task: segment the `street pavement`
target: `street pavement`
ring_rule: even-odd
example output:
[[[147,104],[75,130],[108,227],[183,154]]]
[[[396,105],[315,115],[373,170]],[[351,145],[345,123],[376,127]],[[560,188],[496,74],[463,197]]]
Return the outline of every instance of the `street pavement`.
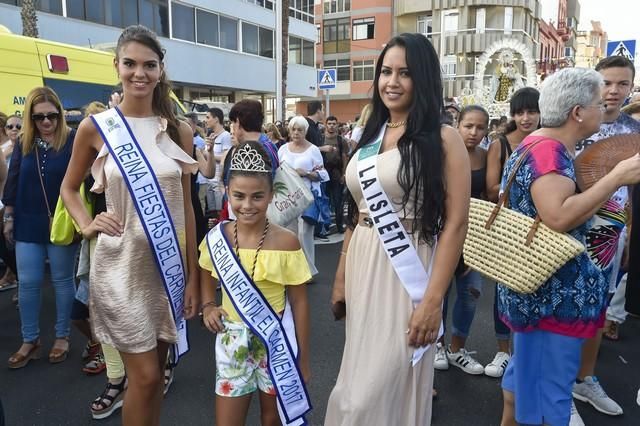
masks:
[[[13,371],[4,367],[4,361],[20,346],[19,317],[10,300],[12,291],[0,292],[0,397],[4,405],[7,426],[43,425],[120,425],[120,411],[107,420],[92,421],[89,409],[90,401],[102,392],[106,379],[104,373],[98,376],[87,376],[81,372],[81,352],[86,341],[75,329],[72,333],[70,357],[63,364],[51,365],[44,359],[33,361],[25,368]],[[329,243],[316,245],[316,261],[320,274],[308,289],[311,311],[311,354],[312,378],[308,387],[314,408],[308,419],[311,425],[322,425],[328,398],[339,370],[344,340],[344,323],[334,321],[329,308],[330,292],[340,247],[335,236]],[[214,425],[214,336],[196,321],[190,321],[191,351],[181,361],[176,370],[176,378],[163,404],[162,425]],[[606,390],[625,410],[624,415],[617,417],[604,416],[580,401],[576,404],[587,426],[616,426],[640,424],[640,409],[635,402],[640,380],[640,320],[631,318],[621,327],[621,341],[603,343],[597,373]],[[502,406],[500,381],[486,376],[470,376],[452,366],[448,371],[436,372],[435,383],[440,395],[434,403],[433,425],[472,426],[499,425]],[[467,346],[482,364],[490,363],[495,351],[492,310],[494,287],[486,282]],[[53,292],[48,283],[43,293],[43,311],[41,316],[42,336],[45,356],[52,343],[55,312]],[[259,425],[258,400],[254,398],[247,425]]]

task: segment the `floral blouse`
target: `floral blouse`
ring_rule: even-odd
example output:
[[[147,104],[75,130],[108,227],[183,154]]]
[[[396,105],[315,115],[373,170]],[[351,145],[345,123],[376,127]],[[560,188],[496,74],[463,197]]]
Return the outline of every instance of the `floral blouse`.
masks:
[[[583,252],[568,262],[533,294],[521,294],[513,291],[502,285],[498,285],[498,308],[501,319],[513,330],[519,332],[538,330],[545,330],[568,336],[584,338],[592,337],[604,322],[605,302],[608,286],[602,273],[592,262],[587,253]],[[538,214],[530,192],[531,186],[536,179],[551,172],[567,177],[575,182],[575,172],[572,156],[560,141],[544,138],[530,152],[518,170],[509,195],[509,203],[512,209],[533,218]],[[542,138],[534,136],[528,136],[507,160],[501,186],[503,190],[514,166],[528,145]],[[587,222],[570,231],[570,235],[585,244],[589,223]]]

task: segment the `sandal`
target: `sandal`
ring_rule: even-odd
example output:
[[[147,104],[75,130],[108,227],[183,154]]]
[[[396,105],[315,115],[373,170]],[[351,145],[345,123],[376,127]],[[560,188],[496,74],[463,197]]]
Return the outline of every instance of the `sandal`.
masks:
[[[0,280],[0,291],[3,291],[15,288],[17,287],[17,278],[15,274],[11,269],[7,267],[5,273]]]
[[[102,351],[99,351],[94,354],[93,358],[86,363],[82,369],[83,372],[90,375],[94,375],[99,374],[106,369],[106,363]]]
[[[164,374],[164,386],[163,395],[166,395],[170,387],[174,380],[174,370],[175,366],[172,362],[172,357],[169,353],[165,367]]]
[[[85,347],[84,348],[81,356],[83,361],[89,361],[93,359],[98,352],[101,352],[101,344],[99,343],[93,343],[92,341],[88,341]]]
[[[620,337],[619,336],[619,326],[620,324],[614,321],[606,320],[605,325],[603,333],[603,337],[607,338],[609,340],[614,341],[618,341]]]
[[[64,337],[56,338],[56,341],[49,354],[49,362],[54,364],[59,363],[65,361],[68,355],[70,347],[69,342],[69,337],[68,336]],[[66,341],[66,348],[62,348],[55,345],[59,341]]]
[[[104,419],[110,416],[123,405],[124,397],[127,385],[126,375],[117,383],[107,382],[105,389],[102,394],[93,401],[91,405],[91,410],[93,419]]]
[[[33,359],[35,360],[40,358],[41,354],[41,346],[40,341],[38,338],[36,341],[30,342],[24,342],[24,344],[30,344],[31,347],[26,354],[23,354],[18,351],[11,356],[8,360],[8,367],[11,369],[17,369],[25,367],[29,362],[29,361]]]

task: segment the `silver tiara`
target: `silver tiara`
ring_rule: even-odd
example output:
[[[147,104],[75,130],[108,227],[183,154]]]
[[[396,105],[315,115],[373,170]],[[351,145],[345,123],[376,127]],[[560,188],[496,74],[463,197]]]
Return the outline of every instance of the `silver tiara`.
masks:
[[[230,171],[259,172],[271,173],[271,171],[267,166],[262,156],[259,152],[248,144],[245,144],[237,150],[233,155],[231,162]]]

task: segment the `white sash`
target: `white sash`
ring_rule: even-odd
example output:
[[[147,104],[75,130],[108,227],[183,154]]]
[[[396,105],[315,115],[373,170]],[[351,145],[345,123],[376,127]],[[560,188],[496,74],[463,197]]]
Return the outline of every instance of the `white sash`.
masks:
[[[186,322],[183,315],[186,278],[180,247],[174,225],[160,186],[153,171],[128,124],[118,108],[113,108],[91,117],[111,155],[123,176],[153,253],[170,305],[178,334],[178,343],[172,346],[173,362],[177,364],[178,358],[189,350]]]
[[[307,390],[297,365],[297,357],[298,349],[292,312],[288,302],[281,320],[242,266],[222,231],[223,222],[219,224],[207,234],[207,244],[214,268],[223,287],[243,321],[263,343],[267,349],[269,374],[276,390],[278,409],[282,423],[287,426],[307,425],[304,415],[312,409]]]
[[[393,205],[379,182],[377,170],[377,164],[378,154],[381,147],[386,126],[385,124],[374,142],[359,149],[357,167],[359,181],[368,209],[370,217],[376,229],[384,249],[398,277],[415,306],[422,300],[429,284],[437,242],[434,245],[428,270],[425,269],[409,236],[397,214],[393,209]],[[414,366],[419,362],[422,355],[428,350],[430,345],[415,349],[411,361]],[[439,336],[443,334],[442,323],[439,332]]]

